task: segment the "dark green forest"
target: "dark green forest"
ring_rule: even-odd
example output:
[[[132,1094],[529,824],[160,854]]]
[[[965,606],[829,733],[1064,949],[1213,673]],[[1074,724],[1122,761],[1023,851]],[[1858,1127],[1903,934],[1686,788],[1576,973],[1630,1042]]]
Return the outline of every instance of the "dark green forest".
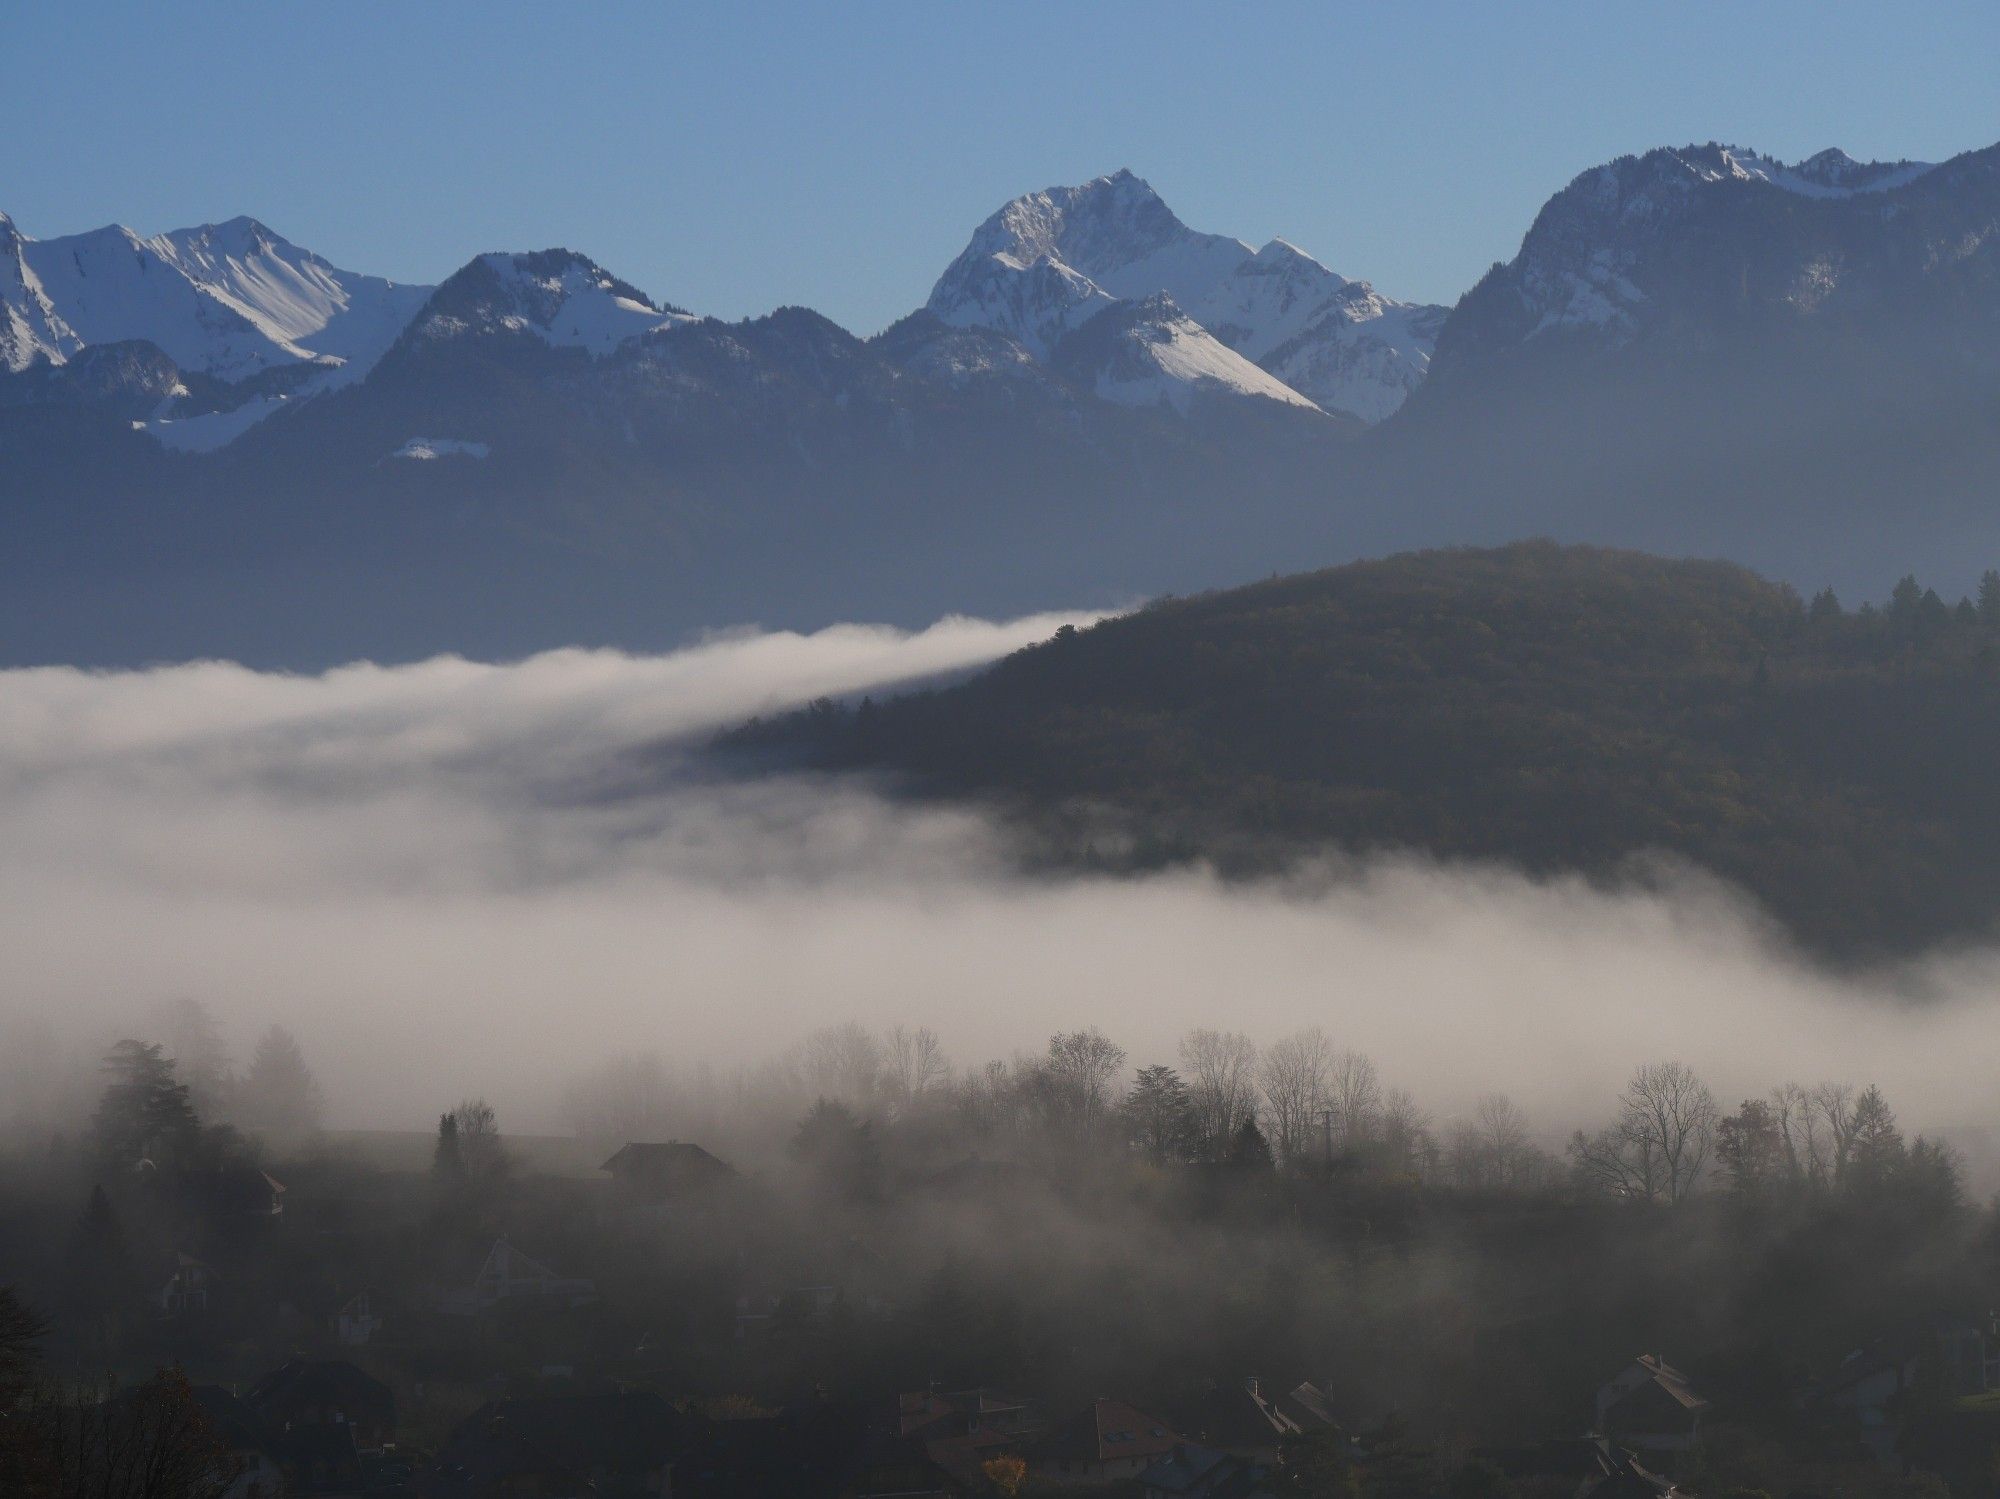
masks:
[[[1883,604],[1847,608],[1829,591],[1811,599],[1731,564],[1535,542],[1410,554],[1151,605],[1019,652],[969,682],[880,702],[814,707],[728,736],[730,750],[778,751],[784,763],[896,772],[916,795],[981,798],[1008,812],[1038,859],[1080,867],[1146,869],[1201,858],[1234,875],[1270,873],[1311,852],[1417,850],[1454,859],[1504,860],[1538,874],[1638,877],[1674,855],[1742,887],[1808,948],[1845,957],[1875,957],[1990,931],[2000,904],[2000,779],[2000,575],[1988,573],[1978,599],[1948,600],[1906,577]]]

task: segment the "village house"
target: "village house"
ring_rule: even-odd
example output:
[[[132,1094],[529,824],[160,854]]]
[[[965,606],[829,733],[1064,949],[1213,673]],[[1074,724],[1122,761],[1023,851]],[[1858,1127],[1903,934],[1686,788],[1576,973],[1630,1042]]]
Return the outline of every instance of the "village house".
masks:
[[[445,1293],[439,1309],[450,1315],[474,1316],[506,1302],[531,1299],[567,1308],[583,1307],[597,1301],[596,1283],[586,1278],[564,1276],[517,1249],[502,1235],[494,1243],[471,1282]]]
[[[238,1162],[221,1165],[210,1170],[189,1173],[183,1181],[183,1190],[215,1221],[280,1219],[284,1212],[287,1186],[256,1166]]]
[[[345,1434],[356,1451],[378,1449],[395,1436],[396,1400],[389,1387],[349,1362],[293,1359],[258,1381],[247,1393],[244,1401],[273,1434],[280,1436],[311,1430],[335,1429]]]
[[[374,1300],[371,1292],[363,1290],[348,1299],[337,1312],[334,1320],[336,1337],[343,1346],[362,1346],[370,1343],[385,1326],[385,1318],[374,1308]]]
[[[1656,1355],[1643,1354],[1598,1388],[1595,1404],[1595,1432],[1641,1452],[1670,1453],[1685,1451],[1699,1440],[1701,1420],[1710,1403],[1694,1389],[1686,1375]]]
[[[211,1265],[192,1255],[177,1251],[172,1257],[166,1277],[155,1297],[163,1315],[172,1318],[206,1313],[219,1278]]]
[[[1274,1499],[1266,1467],[1218,1449],[1185,1443],[1144,1469],[1138,1480],[1143,1499]]]
[[[1171,1452],[1181,1440],[1166,1423],[1122,1401],[1100,1398],[1037,1438],[1023,1444],[1019,1454],[1026,1462],[1030,1482],[1053,1486],[1101,1485],[1135,1478],[1157,1459]]]
[[[628,1199],[652,1206],[690,1206],[738,1179],[735,1169],[697,1144],[670,1140],[666,1142],[629,1142],[600,1166]]]
[[[1259,1378],[1249,1377],[1239,1383],[1210,1385],[1168,1406],[1175,1430],[1191,1443],[1225,1452],[1255,1464],[1271,1465],[1277,1461],[1281,1445],[1296,1436],[1335,1425],[1322,1392],[1311,1383],[1302,1383],[1283,1395],[1265,1391]]]
[[[1912,1325],[1893,1336],[1850,1354],[1826,1381],[1812,1392],[1808,1402],[1822,1411],[1851,1419],[1860,1441],[1883,1469],[1893,1471],[1902,1466],[1901,1435],[1913,1393],[1926,1384],[1942,1396],[1957,1398],[1979,1395],[2000,1386],[2000,1366],[1991,1355],[1996,1351],[1981,1326],[1963,1319],[1937,1318]]]
[[[898,1429],[902,1436],[920,1445],[929,1459],[968,1487],[981,1487],[985,1484],[984,1463],[999,1455],[1015,1452],[1045,1429],[1046,1422],[1029,1402],[1000,1391],[985,1387],[953,1392],[927,1391],[906,1393],[899,1396]]]

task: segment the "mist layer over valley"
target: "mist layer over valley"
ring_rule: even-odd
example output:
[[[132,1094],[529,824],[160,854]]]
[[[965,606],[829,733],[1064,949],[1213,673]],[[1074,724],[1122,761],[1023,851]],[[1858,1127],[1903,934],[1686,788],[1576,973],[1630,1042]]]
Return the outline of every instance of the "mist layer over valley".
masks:
[[[1624,879],[1531,878],[1500,863],[1312,856],[1258,880],[1223,880],[1199,865],[1134,876],[1037,872],[1017,830],[963,804],[906,801],[889,782],[851,775],[722,776],[697,750],[714,732],[830,694],[853,699],[959,673],[1081,621],[1055,615],[1000,624],[951,619],[916,634],[849,626],[807,635],[741,633],[659,657],[570,650],[492,666],[452,658],[293,677],[213,663],[104,674],[49,667],[0,675],[0,941],[10,1112],[45,1120],[88,1103],[98,1054],[176,997],[200,999],[240,1053],[272,1022],[292,1029],[314,1063],[335,1125],[425,1128],[451,1099],[483,1093],[517,1131],[561,1129],[564,1087],[609,1059],[654,1052],[681,1069],[754,1070],[836,1023],[931,1029],[961,1066],[1042,1047],[1052,1032],[1099,1027],[1139,1065],[1168,1059],[1189,1028],[1221,1026],[1266,1041],[1316,1025],[1446,1120],[1504,1090],[1548,1141],[1602,1119],[1635,1064],[1685,1060],[1727,1101],[1827,1077],[1882,1085],[1912,1130],[1943,1131],[1984,1186],[2000,955],[1979,946],[1921,954],[1890,966],[1840,972],[1801,957],[1751,902],[1694,867],[1654,863]]]

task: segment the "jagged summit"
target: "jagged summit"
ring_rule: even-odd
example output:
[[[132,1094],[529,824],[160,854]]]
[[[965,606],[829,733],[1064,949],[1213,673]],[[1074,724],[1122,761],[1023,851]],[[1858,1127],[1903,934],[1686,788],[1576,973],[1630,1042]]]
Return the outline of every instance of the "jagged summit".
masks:
[[[1145,180],[1125,168],[1076,186],[1051,188],[1015,198],[982,223],[933,289],[926,308],[948,325],[992,328],[1018,341],[1034,357],[1047,360],[1061,343],[1113,304],[1164,294],[1212,340],[1263,370],[1268,379],[1244,383],[1245,392],[1288,401],[1298,395],[1326,410],[1377,421],[1392,412],[1422,377],[1442,309],[1414,307],[1375,296],[1365,283],[1349,282],[1282,238],[1255,249],[1240,238],[1194,231],[1181,221]],[[1286,369],[1269,362],[1280,349],[1288,351]]]
[[[553,346],[581,348],[594,355],[606,354],[627,340],[696,320],[681,310],[655,305],[644,293],[580,253],[562,247],[533,252],[499,252],[480,255],[444,282],[425,304],[409,330],[412,340],[434,343],[480,333],[530,334]]]
[[[1838,148],[1828,148],[1794,165],[1749,149],[1712,143],[1665,150],[1648,154],[1680,162],[1701,182],[1758,182],[1805,197],[1844,198],[1858,194],[1886,191],[1909,184],[1933,169],[1934,163],[1906,161],[1888,162],[1859,162]]]
[[[357,378],[383,352],[430,290],[344,271],[284,239],[255,218],[244,216],[147,237],[119,224],[41,241],[20,234],[9,219],[0,230],[0,317],[17,335],[7,361],[18,365],[21,327],[35,328],[39,355],[59,363],[87,345],[144,341],[156,346],[183,369],[235,383],[296,365],[345,366],[346,378]]]
[[[1807,233],[1824,240],[1826,255],[1800,265],[1798,283],[1772,289],[1776,298],[1803,307],[1822,303],[1846,274],[1842,214],[1874,215],[1881,196],[1920,190],[1937,166],[1915,161],[1861,162],[1831,147],[1793,165],[1740,146],[1709,142],[1625,156],[1581,173],[1543,206],[1523,240],[1519,256],[1490,276],[1466,300],[1479,304],[1460,319],[1462,334],[1513,341],[1565,334],[1621,343],[1664,314],[1666,288],[1654,282],[1671,271],[1654,253],[1700,221],[1717,243],[1735,245],[1745,256],[1777,235]],[[1825,223],[1798,221],[1781,232],[1769,215],[1794,212],[1782,206],[1788,199],[1808,199]],[[1487,291],[1488,282],[1509,289],[1507,298]]]

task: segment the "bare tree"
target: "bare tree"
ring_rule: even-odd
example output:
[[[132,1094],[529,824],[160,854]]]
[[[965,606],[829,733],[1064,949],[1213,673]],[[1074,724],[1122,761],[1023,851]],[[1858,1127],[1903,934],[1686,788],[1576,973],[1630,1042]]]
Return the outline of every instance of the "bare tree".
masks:
[[[1526,1115],[1509,1097],[1498,1092],[1481,1096],[1469,1117],[1455,1121],[1448,1133],[1443,1156],[1450,1177],[1460,1188],[1491,1189],[1528,1186],[1540,1177],[1544,1155],[1532,1144]]]
[[[887,1034],[885,1074],[888,1092],[899,1109],[906,1110],[941,1087],[949,1080],[950,1069],[938,1037],[928,1026],[911,1031],[898,1024]]]
[[[801,1070],[806,1090],[815,1096],[840,1099],[864,1108],[874,1103],[882,1081],[883,1063],[882,1047],[875,1037],[857,1022],[846,1022],[815,1031],[802,1045]]]
[[[1333,1045],[1321,1030],[1309,1027],[1275,1043],[1265,1050],[1258,1070],[1272,1142],[1282,1163],[1294,1166],[1313,1155],[1321,1113],[1329,1106],[1329,1086],[1334,1056]]]
[[[1431,1117],[1407,1090],[1398,1088],[1385,1092],[1379,1118],[1379,1127],[1384,1161],[1389,1171],[1423,1178],[1433,1170],[1438,1151],[1431,1129]]]
[[[509,1174],[513,1163],[502,1141],[495,1110],[482,1097],[463,1100],[449,1115],[454,1127],[458,1155],[465,1178],[472,1183],[490,1185],[499,1182]]]
[[[1683,1062],[1664,1062],[1639,1067],[1621,1095],[1616,1122],[1592,1137],[1579,1130],[1570,1143],[1570,1153],[1580,1179],[1612,1195],[1679,1204],[1696,1186],[1712,1145],[1718,1114],[1712,1094]]]
[[[1853,1085],[1828,1081],[1818,1084],[1810,1091],[1809,1104],[1818,1125],[1825,1133],[1827,1152],[1823,1180],[1832,1185],[1839,1185],[1844,1181],[1855,1138],[1855,1090]]]
[[[1183,1078],[1188,1090],[1203,1156],[1219,1159],[1240,1125],[1255,1113],[1257,1049],[1250,1038],[1240,1033],[1201,1028],[1189,1032],[1179,1044]]]
[[[239,1472],[180,1369],[162,1369],[144,1384],[123,1390],[42,1384],[10,1414],[26,1436],[42,1488],[65,1499],[219,1499],[233,1486]]]
[[[1374,1138],[1379,1123],[1382,1095],[1379,1075],[1373,1061],[1362,1053],[1348,1049],[1338,1055],[1331,1063],[1328,1106],[1331,1111],[1332,1134],[1339,1148],[1344,1151],[1355,1151]]]
[[[1078,1138],[1094,1133],[1113,1106],[1112,1084],[1125,1064],[1126,1052],[1095,1028],[1051,1036],[1045,1068],[1050,1084],[1057,1118]]]
[[[1481,1097],[1475,1106],[1474,1118],[1482,1148],[1490,1165],[1491,1180],[1497,1185],[1522,1185],[1533,1149],[1526,1115],[1507,1095],[1496,1092]]]

